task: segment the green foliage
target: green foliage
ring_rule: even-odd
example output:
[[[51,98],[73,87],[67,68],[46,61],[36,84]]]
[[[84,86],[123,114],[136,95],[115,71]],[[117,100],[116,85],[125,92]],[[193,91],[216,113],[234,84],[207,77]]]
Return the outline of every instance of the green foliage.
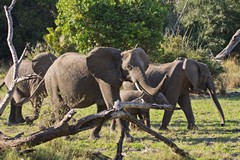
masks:
[[[224,69],[222,65],[219,62],[212,60],[212,56],[209,52],[208,50],[199,49],[195,50],[191,48],[189,44],[190,42],[188,38],[189,37],[183,37],[179,35],[178,36],[174,36],[164,37],[164,41],[161,45],[162,50],[163,48],[163,52],[162,54],[158,54],[158,57],[155,57],[155,60],[157,60],[157,62],[164,63],[171,62],[175,60],[176,58],[181,57],[190,58],[198,61],[207,64],[214,78],[215,78],[224,71]]]
[[[13,43],[16,49],[18,55],[21,55],[25,46],[29,41],[31,45],[35,45],[38,41],[43,42],[42,36],[47,33],[46,27],[54,26],[54,17],[56,12],[55,5],[57,0],[18,0],[13,10],[12,9],[13,24],[14,28],[13,29],[14,34],[13,37]],[[5,14],[3,7],[5,5],[9,6],[11,1],[9,0],[0,0],[0,7],[1,8],[0,15],[0,28],[1,32],[0,41],[0,58],[10,57],[10,52],[6,41],[7,35],[7,22]]]
[[[163,28],[164,18],[167,11],[167,8],[161,5],[160,1],[156,0],[153,1],[143,0],[88,0],[90,1],[83,0],[59,0],[57,4],[58,15],[55,21],[57,27],[48,29],[49,34],[45,36],[45,39],[54,50],[62,53],[66,50],[74,50],[82,53],[86,53],[94,47],[99,46],[109,46],[119,48],[124,50],[127,49],[132,48],[138,44],[148,53],[152,53],[157,50],[158,44],[163,38],[162,34]]]
[[[190,38],[190,43],[192,47],[196,48],[209,49],[212,53],[216,54],[220,51],[225,47],[232,36],[236,31],[239,27],[240,23],[240,17],[239,2],[232,0],[223,1],[209,0],[188,0],[187,7],[183,12],[183,16],[181,18],[181,23],[184,27],[183,31],[187,33]],[[176,10],[179,14],[182,12],[185,1],[179,1],[179,3],[175,3]]]

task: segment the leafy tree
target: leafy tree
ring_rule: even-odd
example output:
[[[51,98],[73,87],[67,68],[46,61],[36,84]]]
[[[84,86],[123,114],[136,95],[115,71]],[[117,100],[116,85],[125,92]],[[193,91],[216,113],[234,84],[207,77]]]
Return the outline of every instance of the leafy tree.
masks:
[[[119,48],[124,50],[135,47],[138,43],[147,53],[153,53],[158,50],[159,44],[163,37],[163,31],[164,19],[168,8],[162,5],[161,1],[157,0],[98,0],[59,0],[57,4],[58,15],[55,21],[57,27],[55,29],[51,28],[48,29],[49,33],[45,37],[45,39],[51,47],[53,47],[55,51],[63,53],[68,50],[77,51],[82,53],[86,53],[94,47],[99,46],[109,46]]]
[[[12,12],[14,27],[14,33],[13,42],[18,54],[22,54],[23,49],[24,49],[27,42],[30,42],[31,45],[35,45],[38,41],[43,42],[43,35],[47,33],[46,27],[54,26],[54,19],[56,12],[55,5],[57,0],[18,0]],[[1,8],[0,15],[0,28],[1,32],[0,41],[0,58],[6,58],[11,55],[8,47],[6,39],[7,37],[7,22],[5,14],[3,7],[5,5],[9,6],[10,0],[0,0],[0,7]]]
[[[240,25],[240,16],[239,1],[233,0],[218,1],[214,0],[188,0],[187,6],[181,18],[181,23],[184,27],[184,31],[190,38],[191,44],[194,48],[198,48],[207,49],[216,55],[225,46],[239,27]],[[175,3],[176,11],[180,14],[185,3],[185,1],[180,1],[177,3]]]

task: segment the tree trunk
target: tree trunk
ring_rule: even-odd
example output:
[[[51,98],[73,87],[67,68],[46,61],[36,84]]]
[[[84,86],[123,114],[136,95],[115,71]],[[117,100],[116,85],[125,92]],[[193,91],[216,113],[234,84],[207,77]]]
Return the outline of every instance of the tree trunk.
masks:
[[[13,22],[11,14],[11,12],[13,8],[14,7],[17,0],[13,0],[10,6],[9,7],[5,6],[4,7],[5,12],[7,20],[8,26],[8,31],[7,42],[12,56],[14,69],[13,74],[13,80],[12,84],[8,90],[8,91],[4,98],[0,103],[0,117],[3,113],[3,112],[9,103],[12,98],[13,93],[16,87],[16,85],[18,77],[17,78],[18,73],[18,69],[20,64],[26,53],[27,46],[25,48],[20,58],[21,59],[18,59],[16,51],[12,41],[13,37]]]
[[[240,28],[233,36],[229,43],[219,54],[215,56],[215,59],[219,60],[223,60],[229,57],[231,53],[231,52],[236,46],[240,41]]]

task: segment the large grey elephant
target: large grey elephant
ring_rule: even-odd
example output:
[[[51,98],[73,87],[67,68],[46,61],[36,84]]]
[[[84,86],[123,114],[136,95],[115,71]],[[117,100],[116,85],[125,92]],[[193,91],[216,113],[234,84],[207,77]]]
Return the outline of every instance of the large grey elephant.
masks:
[[[39,111],[42,104],[42,102],[46,92],[45,87],[43,82],[39,88],[38,85],[39,83],[49,68],[56,58],[53,54],[46,52],[44,52],[37,55],[31,60],[26,59],[21,62],[19,67],[18,76],[19,77],[23,77],[35,74],[37,74],[39,78],[35,78],[28,80],[22,81],[18,83],[16,89],[13,94],[13,97],[11,101],[11,105],[10,114],[8,122],[10,124],[16,124],[25,122],[30,123],[39,117]],[[34,115],[32,116],[27,116],[25,120],[22,115],[22,103],[31,96],[37,87],[38,87],[37,91],[34,95],[34,96],[30,98],[30,103],[31,101],[34,111]],[[8,71],[5,78],[5,83],[8,89],[11,86],[13,78],[13,65]]]
[[[53,107],[53,114],[56,120],[60,120],[65,113],[71,108],[84,108],[96,103],[97,105],[97,111],[99,112],[107,108],[112,108],[114,101],[120,99],[120,88],[123,81],[130,81],[138,84],[147,94],[154,95],[157,93],[159,86],[155,88],[149,86],[149,83],[146,78],[145,71],[147,69],[149,62],[149,58],[142,48],[134,48],[134,49],[122,52],[118,49],[107,47],[94,48],[86,57],[77,53],[66,53],[59,57],[48,70],[45,76],[45,83],[48,95],[50,96],[51,103]],[[101,129],[101,126],[95,128],[90,136],[91,139],[99,138],[99,133]],[[120,129],[126,129],[128,128],[125,121],[119,120]],[[132,139],[131,135],[127,132],[124,138]]]
[[[223,111],[217,97],[213,80],[212,79],[211,74],[207,65],[196,61],[191,59],[178,59],[172,62],[163,64],[150,64],[146,72],[146,75],[149,80],[152,87],[156,86],[162,79],[166,73],[169,77],[168,83],[162,87],[160,91],[165,95],[169,103],[176,106],[177,102],[185,114],[188,122],[188,129],[197,129],[195,122],[194,114],[193,113],[191,104],[189,94],[191,90],[201,90],[205,91],[208,89],[212,99],[214,102],[220,114],[221,118],[221,123],[222,127],[225,123],[225,120]],[[165,111],[160,129],[167,129],[167,127],[170,122],[173,112],[174,111]],[[135,87],[131,84],[127,84],[123,84],[124,88],[129,88],[133,89]]]

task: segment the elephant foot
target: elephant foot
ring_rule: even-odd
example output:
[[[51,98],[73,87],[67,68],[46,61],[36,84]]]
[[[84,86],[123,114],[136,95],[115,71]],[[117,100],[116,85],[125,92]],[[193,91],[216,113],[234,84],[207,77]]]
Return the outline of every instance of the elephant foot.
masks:
[[[127,142],[133,142],[134,140],[134,139],[130,134],[128,131],[126,134],[125,132],[124,141]]]
[[[29,125],[33,123],[33,121],[37,118],[33,117],[26,116],[25,121],[27,122],[25,123]]]
[[[25,121],[25,119],[21,117],[17,118],[16,117],[16,121],[18,124],[26,122]]]
[[[167,127],[163,126],[162,126],[158,129],[161,130],[169,131],[169,129]]]
[[[18,123],[14,120],[15,121],[10,121],[10,119],[7,123],[8,126],[11,126],[19,124],[20,123]]]
[[[13,125],[17,125],[25,122],[24,118],[23,120],[21,119],[17,119],[19,120],[9,120],[7,123],[7,125],[12,126]]]
[[[89,138],[91,140],[97,140],[101,137],[99,136],[101,135],[92,133]]]
[[[188,127],[189,130],[198,130],[198,127],[194,124],[189,124]]]

